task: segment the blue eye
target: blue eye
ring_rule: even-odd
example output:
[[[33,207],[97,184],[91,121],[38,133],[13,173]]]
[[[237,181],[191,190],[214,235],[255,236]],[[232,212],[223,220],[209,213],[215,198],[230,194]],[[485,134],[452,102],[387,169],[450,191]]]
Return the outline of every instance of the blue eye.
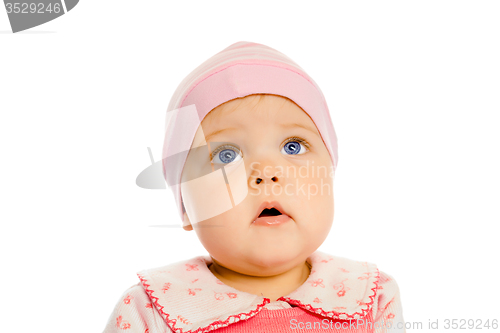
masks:
[[[292,155],[297,155],[304,154],[309,146],[307,142],[305,142],[305,140],[298,138],[290,138],[284,145],[282,149],[282,153],[283,151],[287,154]]]
[[[241,160],[241,157],[240,150],[235,147],[231,145],[224,145],[220,147],[219,147],[211,154],[212,156],[212,163],[222,164],[226,164],[233,163],[233,162]]]
[[[212,163],[219,164],[228,164],[240,161],[243,155],[238,147],[231,144],[225,144],[215,149],[210,155]],[[296,137],[290,137],[285,143],[281,151],[282,153],[290,155],[300,155],[306,153],[309,149],[310,146],[308,142],[303,139]]]

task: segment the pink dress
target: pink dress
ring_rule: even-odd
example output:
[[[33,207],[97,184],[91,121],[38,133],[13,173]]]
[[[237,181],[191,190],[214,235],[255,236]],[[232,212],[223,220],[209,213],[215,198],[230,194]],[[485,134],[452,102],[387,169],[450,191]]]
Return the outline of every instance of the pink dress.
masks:
[[[307,260],[312,266],[311,273],[305,283],[291,293],[272,302],[267,298],[240,291],[226,285],[216,278],[207,267],[212,261],[209,256],[200,256],[161,267],[137,272],[140,282],[126,290],[116,305],[103,332],[164,333],[177,332],[181,333],[222,332],[295,332],[304,330],[308,332],[405,332],[398,286],[392,277],[380,271],[374,264],[347,259],[316,251]]]

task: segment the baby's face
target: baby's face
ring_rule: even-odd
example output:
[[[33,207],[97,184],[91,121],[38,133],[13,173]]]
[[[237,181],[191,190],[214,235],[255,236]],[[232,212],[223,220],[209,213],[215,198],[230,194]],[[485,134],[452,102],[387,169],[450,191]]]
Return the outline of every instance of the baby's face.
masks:
[[[241,274],[264,276],[279,274],[300,264],[321,245],[327,236],[332,225],[334,212],[332,164],[330,156],[313,121],[302,109],[288,99],[272,95],[253,95],[228,102],[212,110],[203,120],[191,147],[201,147],[205,144],[204,133],[208,146],[201,150],[201,154],[191,150],[181,177],[183,182],[182,195],[188,213],[183,217],[192,224],[186,230],[194,229],[205,248],[218,263]],[[288,218],[281,217],[282,222],[275,224],[255,223],[256,218],[262,211],[262,203],[277,201]],[[199,217],[212,208],[211,217],[200,221]],[[229,186],[221,176],[221,167],[226,169]],[[207,173],[220,178],[200,177],[207,174],[206,169],[216,171]],[[188,186],[186,181],[198,178],[197,182]]]

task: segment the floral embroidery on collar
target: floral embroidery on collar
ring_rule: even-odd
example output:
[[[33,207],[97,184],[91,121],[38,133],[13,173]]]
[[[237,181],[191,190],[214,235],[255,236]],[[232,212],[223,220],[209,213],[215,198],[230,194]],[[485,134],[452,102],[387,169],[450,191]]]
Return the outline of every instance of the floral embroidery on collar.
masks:
[[[267,304],[270,303],[270,299],[237,290],[224,284],[213,275],[208,266],[212,261],[209,256],[199,256],[194,258],[178,262],[165,266],[141,271],[137,273],[149,297],[172,331],[180,333],[195,333],[208,332],[254,316]],[[372,307],[379,280],[379,271],[374,264],[329,255],[316,250],[308,259],[312,267],[311,273],[305,283],[293,292],[278,299],[325,317],[335,319],[354,319],[363,318]]]

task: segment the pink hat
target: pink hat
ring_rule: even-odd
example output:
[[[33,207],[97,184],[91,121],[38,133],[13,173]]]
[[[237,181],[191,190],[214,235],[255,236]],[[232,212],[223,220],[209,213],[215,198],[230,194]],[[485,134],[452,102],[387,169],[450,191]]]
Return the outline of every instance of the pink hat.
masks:
[[[289,58],[276,50],[261,44],[241,41],[233,44],[213,56],[196,68],[181,82],[171,99],[167,112],[164,143],[162,156],[164,177],[173,192],[181,219],[185,225],[180,183],[182,171],[198,127],[206,115],[214,108],[233,99],[259,93],[278,95],[289,98],[304,110],[314,122],[329,152],[335,170],[338,162],[337,139],[324,96],[317,84],[306,74],[304,70]]]

